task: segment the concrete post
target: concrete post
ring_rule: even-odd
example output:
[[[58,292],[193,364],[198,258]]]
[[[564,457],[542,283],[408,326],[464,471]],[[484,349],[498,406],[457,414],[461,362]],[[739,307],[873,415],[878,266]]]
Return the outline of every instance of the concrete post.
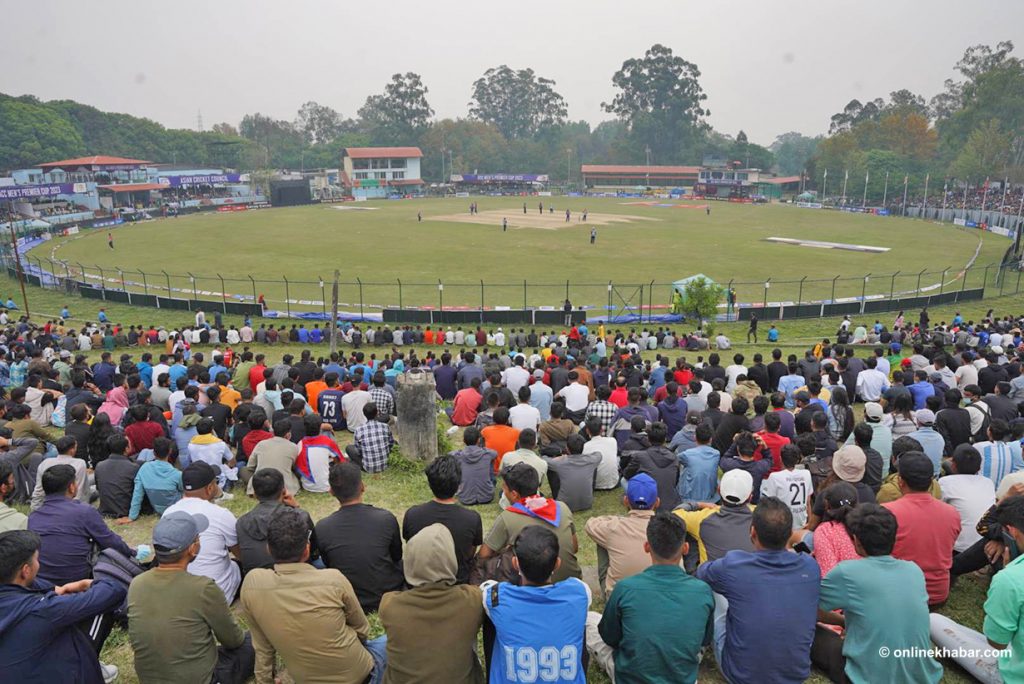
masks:
[[[414,369],[397,376],[396,384],[397,438],[403,455],[411,460],[431,461],[438,456],[437,445],[437,417],[436,386],[432,373],[418,369]]]

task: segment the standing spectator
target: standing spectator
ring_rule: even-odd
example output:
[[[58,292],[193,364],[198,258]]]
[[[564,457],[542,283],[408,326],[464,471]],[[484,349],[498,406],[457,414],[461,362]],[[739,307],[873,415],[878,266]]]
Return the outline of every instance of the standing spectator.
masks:
[[[438,522],[449,530],[453,541],[458,565],[457,577],[458,583],[468,583],[471,564],[478,548],[483,542],[482,518],[476,512],[457,505],[455,497],[460,485],[464,481],[459,462],[451,456],[442,456],[433,460],[424,471],[433,496],[431,501],[409,508],[403,516],[402,537],[407,542],[424,529]]]
[[[676,516],[663,512],[649,519],[642,548],[652,563],[639,574],[623,579],[612,593],[603,614],[587,613],[587,645],[603,669],[619,684],[642,684],[654,681],[674,681],[691,682],[697,680],[703,646],[712,641],[715,600],[707,584],[687,574],[680,566],[687,549],[685,524]]]
[[[571,576],[563,581],[555,581],[560,563],[560,543],[556,534],[546,527],[530,526],[523,529],[513,542],[513,550],[522,585],[489,581],[481,585],[484,609],[494,626],[495,636],[492,648],[485,641],[485,653],[489,653],[489,681],[493,684],[509,684],[513,682],[528,681],[539,675],[542,680],[562,682],[566,684],[586,684],[586,674],[583,663],[587,611],[591,598],[590,589],[580,580]],[[534,660],[534,656],[547,652],[557,653],[559,657],[555,659]]]
[[[912,561],[918,564],[925,576],[930,606],[942,605],[948,598],[953,549],[961,531],[960,517],[955,508],[932,497],[928,492],[933,480],[930,460],[922,452],[907,452],[900,457],[898,468],[899,486],[904,495],[899,500],[884,504],[896,517],[898,525],[896,542],[892,555],[899,559]]]
[[[444,524],[432,523],[408,538],[404,566],[409,590],[385,594],[381,600],[379,615],[387,634],[387,681],[391,684],[411,684],[415,682],[459,682],[469,684],[483,684],[484,674],[476,654],[477,637],[483,621],[483,611],[479,588],[457,584],[457,572],[460,565],[452,532]],[[422,637],[429,633],[433,636],[428,641]]]
[[[360,604],[365,612],[377,611],[383,593],[400,589],[404,581],[402,569],[402,541],[397,520],[391,512],[363,503],[365,488],[359,467],[349,462],[340,462],[331,467],[329,479],[331,492],[339,503],[339,510],[319,521],[315,529],[319,547],[326,567],[340,570],[346,579],[351,582]]]
[[[803,681],[810,675],[810,654],[815,630],[819,597],[819,572],[814,560],[805,554],[790,553],[786,548],[792,531],[792,516],[785,504],[773,497],[762,500],[754,513],[751,535],[755,551],[735,551],[697,568],[697,578],[707,582],[715,593],[714,643],[716,659],[723,674],[730,681],[792,682]],[[771,649],[761,648],[761,636],[765,634],[786,634],[784,639],[775,640]]]
[[[255,657],[251,641],[235,619],[222,591],[212,579],[189,570],[201,554],[202,538],[211,523],[204,515],[173,511],[159,519],[153,531],[153,545],[159,565],[134,578],[128,592],[128,630],[137,675],[142,682],[159,682],[171,679],[196,683],[214,681],[226,684],[240,684],[252,676]]]

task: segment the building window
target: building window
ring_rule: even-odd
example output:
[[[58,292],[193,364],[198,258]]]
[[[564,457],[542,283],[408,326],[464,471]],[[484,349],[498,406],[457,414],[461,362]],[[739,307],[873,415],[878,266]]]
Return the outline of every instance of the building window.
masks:
[[[353,169],[369,169],[370,167],[368,159],[353,159]]]
[[[390,160],[390,168],[395,169],[406,169],[406,160],[403,158],[394,158]]]
[[[371,159],[371,168],[376,169],[388,169],[388,159]]]
[[[748,173],[737,173],[737,178],[740,180],[748,180]]]
[[[404,171],[395,171],[393,172],[392,173],[392,179],[395,180],[403,180],[405,177]]]
[[[378,179],[379,180],[386,180],[387,176],[387,172],[377,171],[379,172],[374,172],[374,178]]]
[[[365,172],[355,172],[353,175],[356,180],[364,180],[369,178],[369,173],[364,171]]]

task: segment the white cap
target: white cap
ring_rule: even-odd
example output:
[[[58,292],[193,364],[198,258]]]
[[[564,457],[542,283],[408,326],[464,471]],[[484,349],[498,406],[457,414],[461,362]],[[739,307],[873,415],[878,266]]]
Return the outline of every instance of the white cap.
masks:
[[[920,409],[915,414],[915,418],[918,425],[929,425],[934,424],[936,417],[934,412],[928,409]]]
[[[1000,355],[1004,353],[1004,349],[1000,345],[996,345],[996,346],[991,347],[991,351],[996,354]]]
[[[747,502],[751,497],[753,486],[753,480],[751,474],[745,470],[735,469],[727,472],[723,476],[719,486],[719,491],[724,501],[733,504],[741,504]]]

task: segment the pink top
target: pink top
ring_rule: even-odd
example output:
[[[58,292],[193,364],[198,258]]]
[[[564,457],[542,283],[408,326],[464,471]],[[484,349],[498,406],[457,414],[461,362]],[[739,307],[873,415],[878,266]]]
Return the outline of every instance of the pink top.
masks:
[[[860,555],[856,551],[853,541],[842,523],[835,521],[829,521],[820,524],[814,531],[813,541],[814,545],[813,554],[819,565],[822,577],[826,576],[830,570],[842,561],[860,559]]]

